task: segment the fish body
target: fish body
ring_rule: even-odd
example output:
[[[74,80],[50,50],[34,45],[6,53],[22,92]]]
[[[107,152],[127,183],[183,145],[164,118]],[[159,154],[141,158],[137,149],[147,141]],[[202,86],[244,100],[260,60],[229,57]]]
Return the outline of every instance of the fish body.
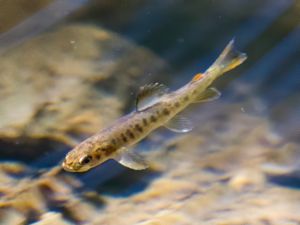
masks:
[[[234,41],[232,40],[226,47],[217,59],[204,73],[195,75],[191,81],[179,89],[170,93],[166,87],[157,83],[145,86],[141,88],[137,98],[136,107],[135,111],[121,118],[105,129],[88,138],[79,144],[67,154],[62,165],[65,170],[72,172],[84,172],[110,159],[114,159],[123,165],[133,169],[145,169],[148,165],[142,157],[129,148],[144,138],[151,132],[161,126],[164,126],[176,132],[187,132],[191,130],[193,125],[189,120],[179,115],[188,105],[197,102],[209,101],[219,97],[220,93],[215,88],[209,88],[213,81],[226,72],[241,64],[247,58],[246,54],[238,52],[234,48]]]

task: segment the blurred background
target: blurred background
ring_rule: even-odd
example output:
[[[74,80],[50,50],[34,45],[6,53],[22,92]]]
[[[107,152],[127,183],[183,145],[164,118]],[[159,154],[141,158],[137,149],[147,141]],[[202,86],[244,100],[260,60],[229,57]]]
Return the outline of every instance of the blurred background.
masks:
[[[68,224],[86,223],[95,224],[300,224],[299,207],[294,200],[299,199],[300,174],[299,176],[300,103],[300,2],[296,0],[221,0],[186,1],[182,0],[120,0],[47,0],[39,1],[13,0],[1,0],[0,16],[0,158],[1,162],[0,209],[3,224],[55,223]],[[85,174],[72,174],[61,171],[57,168],[66,153],[78,142],[107,126],[119,117],[133,110],[136,92],[141,85],[152,82],[162,82],[174,90],[187,82],[197,73],[205,71],[232,38],[235,38],[237,49],[248,54],[248,58],[242,65],[220,78],[214,84],[222,93],[222,97],[217,101],[194,107],[188,114],[198,126],[192,134],[180,135],[161,129],[142,142],[138,147],[147,153],[153,164],[149,171],[131,171],[113,162],[109,162]],[[258,204],[263,208],[259,213],[256,209]],[[141,207],[134,213],[137,203]],[[249,201],[256,198],[256,204]]]

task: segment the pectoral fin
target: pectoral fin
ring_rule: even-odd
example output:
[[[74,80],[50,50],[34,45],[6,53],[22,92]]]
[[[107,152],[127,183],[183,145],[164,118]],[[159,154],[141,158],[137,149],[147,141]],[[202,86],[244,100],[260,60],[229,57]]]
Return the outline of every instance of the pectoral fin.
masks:
[[[135,170],[141,170],[145,169],[149,167],[146,161],[142,156],[135,152],[130,151],[126,149],[116,156],[114,159],[124,166]]]
[[[205,102],[212,101],[218,99],[221,95],[221,94],[217,89],[212,87],[207,89],[203,92],[196,98],[195,103],[200,102]]]
[[[193,128],[194,127],[192,121],[188,118],[181,114],[177,114],[177,115],[167,122],[164,126],[170,130],[176,132],[181,133],[185,133],[191,131]]]

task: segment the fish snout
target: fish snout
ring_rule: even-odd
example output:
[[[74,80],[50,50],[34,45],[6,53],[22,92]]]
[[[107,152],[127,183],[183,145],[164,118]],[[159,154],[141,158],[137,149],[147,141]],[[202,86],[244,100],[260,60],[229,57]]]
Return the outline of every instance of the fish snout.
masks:
[[[74,172],[74,170],[72,166],[72,163],[68,163],[66,159],[64,159],[64,161],[62,163],[62,168],[66,171],[70,172]]]
[[[70,172],[85,172],[91,168],[89,167],[85,167],[80,164],[81,163],[75,162],[77,163],[72,162],[69,162],[65,159],[62,163],[62,167],[65,171]]]

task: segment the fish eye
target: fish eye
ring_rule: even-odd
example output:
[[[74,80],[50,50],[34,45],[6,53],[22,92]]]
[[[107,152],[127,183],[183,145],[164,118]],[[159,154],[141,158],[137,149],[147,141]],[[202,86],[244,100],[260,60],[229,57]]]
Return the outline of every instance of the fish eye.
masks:
[[[82,165],[89,164],[87,163],[91,162],[92,158],[92,156],[88,155],[83,157],[79,160],[79,163]]]

